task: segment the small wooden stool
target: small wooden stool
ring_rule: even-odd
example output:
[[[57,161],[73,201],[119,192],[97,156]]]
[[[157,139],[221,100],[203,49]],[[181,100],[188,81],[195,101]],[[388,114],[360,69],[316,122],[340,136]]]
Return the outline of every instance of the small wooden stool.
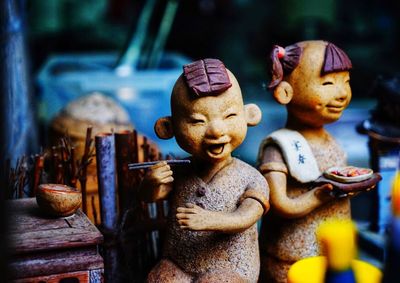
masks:
[[[42,213],[36,203],[36,198],[30,198],[7,201],[7,213],[11,218],[9,230],[11,256],[9,267],[13,282],[17,283],[28,282],[37,283],[80,282],[103,282],[103,260],[98,251],[98,245],[102,243],[104,237],[79,209],[74,215],[63,218],[50,218]]]

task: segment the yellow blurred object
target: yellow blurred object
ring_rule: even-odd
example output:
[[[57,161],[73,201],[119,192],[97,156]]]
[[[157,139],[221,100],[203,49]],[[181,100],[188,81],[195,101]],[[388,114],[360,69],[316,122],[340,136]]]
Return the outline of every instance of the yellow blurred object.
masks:
[[[324,278],[327,267],[327,258],[324,256],[318,256],[316,257],[312,257],[301,260],[292,265],[288,273],[288,283],[324,283]],[[358,260],[352,260],[351,266],[355,274],[356,282],[363,283],[380,283],[382,278],[382,273],[379,269],[372,265],[362,261]]]
[[[351,220],[332,220],[324,222],[320,225],[317,231],[317,237],[321,246],[322,254],[326,255],[328,261],[329,269],[335,271],[342,271],[348,269],[352,261],[356,256],[356,228]]]
[[[395,217],[399,217],[400,215],[400,171],[398,170],[397,169],[393,182],[392,193],[392,212]]]
[[[316,234],[321,246],[322,252],[325,256],[310,257],[299,261],[292,265],[288,273],[288,283],[324,283],[326,274],[328,270],[334,274],[328,273],[335,277],[329,277],[330,282],[342,282],[342,280],[350,280],[348,282],[369,283],[377,283],[381,282],[382,274],[379,269],[372,265],[362,261],[354,259],[356,255],[356,225],[350,220],[332,219],[321,224],[318,228]]]

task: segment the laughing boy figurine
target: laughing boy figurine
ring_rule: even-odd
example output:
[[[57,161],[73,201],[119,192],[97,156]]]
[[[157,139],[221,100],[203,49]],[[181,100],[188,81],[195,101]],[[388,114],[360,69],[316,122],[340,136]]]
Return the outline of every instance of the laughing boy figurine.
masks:
[[[272,81],[269,86],[276,101],[286,106],[287,114],[286,127],[275,132],[268,136],[261,145],[259,158],[260,170],[268,182],[271,191],[270,196],[271,211],[263,220],[260,241],[262,264],[261,263],[262,282],[286,282],[287,271],[291,265],[298,260],[320,254],[315,232],[320,223],[329,218],[350,219],[350,199],[343,195],[339,198],[332,193],[333,188],[332,184],[317,184],[313,182],[328,168],[347,165],[345,153],[323,125],[337,121],[351,100],[350,78],[349,74],[352,64],[345,52],[333,44],[325,41],[307,41],[294,44],[285,48],[276,45],[271,53],[272,65]],[[357,189],[363,190],[367,187]]]
[[[257,125],[261,118],[261,110],[254,104],[243,105],[242,94],[238,83],[233,74],[227,70],[221,61],[214,59],[204,59],[184,66],[184,71],[174,86],[171,99],[171,108],[172,116],[160,118],[155,125],[155,131],[161,139],[175,138],[180,147],[190,154],[191,165],[176,167],[172,170],[164,161],[148,169],[141,187],[141,193],[145,201],[154,201],[170,197],[170,217],[167,228],[167,233],[162,260],[153,268],[148,277],[148,282],[256,282],[259,274],[259,253],[256,222],[269,209],[268,198],[268,188],[265,178],[256,170],[247,164],[231,156],[232,151],[242,143],[246,135],[247,127]]]

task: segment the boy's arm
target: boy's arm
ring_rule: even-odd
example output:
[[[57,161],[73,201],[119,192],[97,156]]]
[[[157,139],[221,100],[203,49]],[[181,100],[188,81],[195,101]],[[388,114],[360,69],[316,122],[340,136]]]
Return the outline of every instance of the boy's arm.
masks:
[[[234,212],[222,212],[206,210],[194,204],[186,204],[186,207],[178,207],[176,216],[181,228],[184,229],[199,231],[217,231],[227,233],[235,233],[243,231],[254,225],[264,212],[264,207],[257,200],[250,198],[246,198]]]
[[[144,177],[140,185],[139,190],[139,195],[142,200],[146,202],[154,202],[168,197],[168,195],[172,189],[173,173],[169,165],[164,161],[162,161],[149,168],[146,172]]]
[[[243,231],[255,224],[260,218],[264,214],[269,210],[268,193],[268,186],[264,178],[257,171],[250,179],[252,180],[239,200],[239,206],[234,212],[226,212],[210,211],[193,204],[188,204],[184,207],[178,207],[176,216],[181,228],[186,229],[202,231],[217,231],[227,233],[235,233]]]

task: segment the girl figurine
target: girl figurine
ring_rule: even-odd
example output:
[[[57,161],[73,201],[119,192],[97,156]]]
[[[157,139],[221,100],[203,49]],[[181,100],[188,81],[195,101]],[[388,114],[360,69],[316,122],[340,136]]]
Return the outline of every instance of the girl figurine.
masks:
[[[334,166],[346,166],[346,155],[323,125],[337,121],[350,102],[351,94],[349,70],[353,67],[346,53],[333,44],[325,41],[305,41],[286,47],[274,46],[271,54],[272,64],[272,81],[269,86],[276,101],[286,106],[287,112],[286,127],[273,133],[262,142],[259,155],[259,168],[269,184],[271,212],[264,217],[261,229],[260,241],[261,255],[261,282],[286,282],[288,269],[295,261],[320,254],[315,232],[320,223],[328,218],[351,219],[349,198],[345,196],[337,197],[332,192],[333,188],[331,184],[316,185],[312,183],[327,169]]]

